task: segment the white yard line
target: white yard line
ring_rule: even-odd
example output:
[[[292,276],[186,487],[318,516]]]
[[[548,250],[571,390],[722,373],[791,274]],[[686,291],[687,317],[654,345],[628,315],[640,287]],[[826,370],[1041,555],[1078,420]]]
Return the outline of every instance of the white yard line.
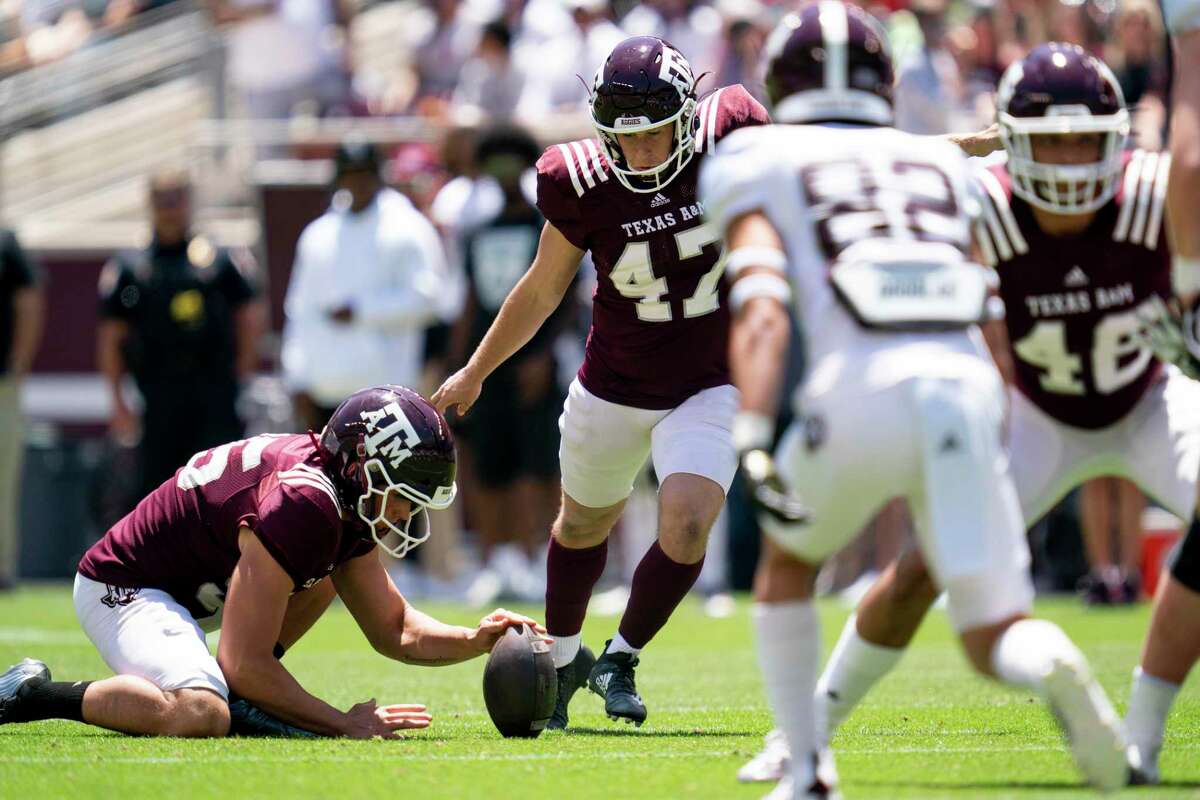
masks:
[[[406,757],[432,762],[512,762],[549,761],[580,758],[583,754],[577,752],[511,754],[507,753],[486,753],[455,755],[442,755],[425,752],[380,752],[358,754],[328,754],[312,753],[274,756],[223,754],[212,756],[197,754],[176,757],[130,756],[97,757],[93,759],[77,756],[32,757],[28,756],[0,757],[0,764],[70,764],[75,766],[121,764],[163,764],[260,763],[264,764],[395,762]],[[1038,752],[1065,752],[1065,746],[1056,743],[1047,745],[948,747],[835,748],[835,754],[849,756],[903,753],[918,755]],[[650,750],[618,751],[585,755],[587,760],[612,760],[647,759],[670,760],[705,758],[725,758],[744,759],[746,755],[731,748],[727,749],[680,752],[655,752]],[[1170,750],[1200,750],[1200,743],[1175,743],[1170,744]]]
[[[21,644],[25,643],[71,645],[90,644],[85,634],[81,631],[62,630],[58,631],[27,627],[0,627],[0,644]]]

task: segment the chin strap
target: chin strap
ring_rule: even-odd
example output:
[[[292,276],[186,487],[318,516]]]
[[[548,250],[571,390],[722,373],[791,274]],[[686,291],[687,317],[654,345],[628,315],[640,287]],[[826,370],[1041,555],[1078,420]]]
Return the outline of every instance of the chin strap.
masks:
[[[326,467],[328,463],[324,453],[321,448],[318,440],[314,432],[310,428],[307,433],[307,434],[316,452],[317,457],[322,467]]]

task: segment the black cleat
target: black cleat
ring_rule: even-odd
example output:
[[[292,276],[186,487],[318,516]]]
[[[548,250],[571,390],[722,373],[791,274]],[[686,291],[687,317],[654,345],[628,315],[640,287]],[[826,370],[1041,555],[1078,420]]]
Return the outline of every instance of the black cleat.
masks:
[[[41,681],[50,680],[51,676],[50,670],[45,663],[34,659],[26,658],[19,663],[11,667],[0,676],[0,724],[4,724],[12,711],[20,701],[17,695],[20,689],[31,681]]]
[[[565,730],[568,725],[568,705],[576,690],[586,687],[589,674],[596,661],[594,654],[587,646],[581,646],[574,660],[563,667],[556,669],[557,679],[557,696],[555,710],[546,725],[546,730]]]
[[[647,710],[636,689],[634,671],[639,662],[638,658],[628,653],[608,653],[608,647],[612,644],[610,639],[606,644],[605,650],[591,669],[588,679],[589,690],[605,698],[605,712],[613,721],[622,719],[639,727],[643,724],[647,716]]]
[[[311,738],[320,738],[318,734],[291,725],[252,705],[244,699],[231,697],[229,704],[231,723],[229,736],[256,737]]]

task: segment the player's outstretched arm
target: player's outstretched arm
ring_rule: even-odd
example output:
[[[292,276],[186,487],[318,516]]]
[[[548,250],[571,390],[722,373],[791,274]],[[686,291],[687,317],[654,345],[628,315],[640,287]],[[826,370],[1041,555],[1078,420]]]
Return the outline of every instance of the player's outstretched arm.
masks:
[[[527,624],[544,635],[545,629],[529,617],[499,608],[473,628],[442,623],[408,604],[380,564],[376,553],[371,552],[345,563],[334,572],[334,584],[347,607],[374,648],[382,655],[409,664],[436,666],[458,663],[489,652],[500,636],[509,626]]]
[[[247,527],[239,533],[240,558],[232,577],[226,599],[218,656],[218,663],[232,691],[255,706],[292,725],[327,736],[394,738],[396,729],[428,727],[430,719],[423,706],[377,706],[374,699],[357,705],[344,713],[305,691],[273,654],[274,644],[278,639],[293,584],[287,573]]]
[[[560,303],[577,271],[583,252],[572,244],[552,224],[548,223],[543,228],[537,253],[531,266],[505,300],[498,315],[467,364],[444,382],[431,399],[441,413],[454,405],[460,414],[467,412],[479,395],[483,381],[498,367],[529,341]]]
[[[741,395],[740,407],[734,423],[733,436],[752,498],[759,507],[784,522],[801,522],[807,519],[807,511],[797,499],[790,496],[778,476],[770,452],[790,335],[790,320],[785,304],[790,297],[790,287],[782,272],[786,263],[782,242],[776,230],[762,213],[755,211],[734,219],[728,227],[726,236],[733,282],[730,297],[733,319],[730,337],[730,365],[732,378]]]
[[[1003,144],[999,134],[999,123],[994,123],[986,129],[982,131],[967,133],[956,133],[946,134],[944,138],[962,149],[965,154],[972,157],[983,157],[1003,148]]]

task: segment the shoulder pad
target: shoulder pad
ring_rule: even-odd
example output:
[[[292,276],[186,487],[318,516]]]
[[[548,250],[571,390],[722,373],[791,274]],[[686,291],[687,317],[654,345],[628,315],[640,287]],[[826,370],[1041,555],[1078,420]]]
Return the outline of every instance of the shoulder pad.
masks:
[[[740,84],[718,88],[700,101],[696,114],[695,153],[710,152],[721,139],[732,131],[748,126],[769,124],[769,117],[764,107]]]
[[[1157,249],[1163,226],[1163,217],[1171,156],[1165,152],[1152,152],[1140,149],[1136,149],[1127,154],[1122,183],[1115,198],[1120,209],[1113,232],[1113,240],[1143,246],[1151,250]]]
[[[976,169],[970,186],[980,206],[980,213],[973,226],[974,237],[984,263],[994,268],[999,262],[1011,260],[1014,255],[1027,253],[1029,248],[1011,208],[1011,190],[1006,170],[1001,164],[987,169]]]
[[[610,179],[608,163],[595,140],[585,139],[548,147],[536,164],[539,180],[550,179],[564,195],[582,197],[586,191]]]
[[[281,489],[286,486],[326,512],[331,505],[334,514],[340,516],[342,508],[337,491],[329,477],[320,469],[304,463],[298,463],[288,469],[275,473]]]

